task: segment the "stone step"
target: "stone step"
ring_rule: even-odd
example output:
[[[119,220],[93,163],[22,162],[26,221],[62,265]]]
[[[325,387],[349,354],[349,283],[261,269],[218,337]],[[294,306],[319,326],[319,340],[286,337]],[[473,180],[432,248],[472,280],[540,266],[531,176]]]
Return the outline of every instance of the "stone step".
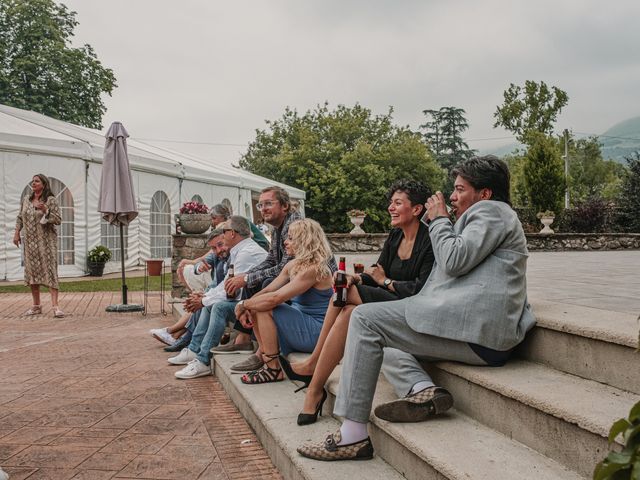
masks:
[[[295,449],[301,442],[321,440],[326,434],[337,430],[339,422],[327,414],[333,407],[333,395],[325,406],[325,415],[315,424],[299,428],[294,421],[302,406],[304,392],[293,394],[293,384],[289,381],[257,386],[242,385],[238,375],[230,374],[229,367],[238,360],[238,356],[214,356],[215,372],[222,385],[252,426],[274,462],[285,478],[316,478],[383,479],[406,478],[412,480],[464,480],[474,479],[485,480],[534,480],[547,479],[578,480],[584,478],[556,462],[456,411],[431,421],[418,424],[393,424],[374,418],[370,430],[376,451],[375,460],[364,462],[338,462],[330,464],[308,460],[298,455]],[[395,398],[389,384],[381,377],[374,403],[379,403]],[[338,380],[337,371],[328,384],[330,391],[335,390]]]
[[[570,304],[553,302],[532,298],[531,302],[538,322],[536,327],[529,333],[526,340],[518,349],[518,356],[585,378],[598,381],[618,388],[640,394],[640,357],[637,353],[639,324],[636,315]],[[636,364],[636,368],[629,367]]]
[[[453,395],[456,408],[483,424],[538,451],[585,476],[591,474],[595,464],[603,458],[608,450],[607,436],[610,426],[619,418],[626,417],[632,405],[638,401],[638,395],[596,382],[558,371],[540,364],[516,359],[499,368],[469,366],[451,362],[440,362],[428,367],[436,383],[449,389]]]
[[[336,462],[330,463],[311,460],[300,456],[296,450],[298,446],[309,441],[322,440],[328,434],[338,430],[340,423],[329,415],[330,410],[325,404],[325,416],[315,424],[303,427],[296,426],[296,417],[302,407],[304,392],[294,393],[294,385],[288,381],[259,385],[245,385],[240,382],[240,375],[230,373],[229,367],[245,357],[241,355],[216,355],[214,359],[213,366],[215,374],[225,390],[252,428],[275,465],[286,480],[295,479],[324,480],[328,478],[339,480],[355,480],[359,479],[376,480],[399,480],[404,478],[378,455],[371,461],[355,462]]]

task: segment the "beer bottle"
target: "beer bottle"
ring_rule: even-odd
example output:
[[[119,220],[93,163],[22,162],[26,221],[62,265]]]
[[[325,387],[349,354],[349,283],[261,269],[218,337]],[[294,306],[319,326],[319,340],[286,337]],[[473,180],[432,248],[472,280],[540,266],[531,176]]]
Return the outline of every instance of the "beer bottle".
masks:
[[[234,264],[230,264],[228,268],[227,278],[233,278],[235,274]],[[227,298],[230,299],[235,299],[236,295],[235,292],[232,294],[227,293]]]
[[[346,263],[345,257],[340,257],[339,262],[338,271],[335,278],[334,286],[333,305],[336,307],[343,307],[346,305],[347,297],[347,286]]]

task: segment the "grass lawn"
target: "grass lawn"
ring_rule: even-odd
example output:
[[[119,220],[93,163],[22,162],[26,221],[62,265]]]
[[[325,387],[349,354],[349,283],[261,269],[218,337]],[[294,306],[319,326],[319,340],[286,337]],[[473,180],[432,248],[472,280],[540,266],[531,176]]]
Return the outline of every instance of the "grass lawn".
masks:
[[[110,279],[98,279],[90,281],[60,282],[60,292],[67,292],[121,291],[121,278],[114,278]],[[138,276],[125,279],[129,291],[140,291],[144,290],[144,277]],[[30,288],[23,285],[10,285],[8,286],[0,286],[0,293],[26,293],[30,292]],[[160,277],[149,277],[149,291],[160,291]],[[164,274],[165,285],[165,289],[170,292],[171,290],[171,273]],[[42,291],[48,291],[47,287],[43,287]]]

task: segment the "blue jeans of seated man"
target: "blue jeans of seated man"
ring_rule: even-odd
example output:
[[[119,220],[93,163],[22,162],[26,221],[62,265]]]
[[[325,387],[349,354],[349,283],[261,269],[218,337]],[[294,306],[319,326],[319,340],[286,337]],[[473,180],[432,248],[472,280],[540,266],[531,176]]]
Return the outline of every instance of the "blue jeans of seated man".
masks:
[[[237,301],[222,301],[201,309],[199,319],[188,348],[195,353],[198,360],[207,365],[210,365],[210,349],[218,345],[224,333],[226,323],[235,321],[235,314],[234,312]]]

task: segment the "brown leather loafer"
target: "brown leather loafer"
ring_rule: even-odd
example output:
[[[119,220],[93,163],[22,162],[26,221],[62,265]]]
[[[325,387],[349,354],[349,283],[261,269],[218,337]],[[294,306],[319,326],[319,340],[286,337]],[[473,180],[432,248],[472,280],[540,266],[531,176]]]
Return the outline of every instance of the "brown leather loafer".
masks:
[[[359,442],[345,445],[337,445],[341,439],[340,430],[334,434],[328,435],[324,442],[319,444],[307,444],[297,448],[298,453],[305,457],[317,460],[326,461],[353,460],[365,460],[372,459],[374,451],[373,446],[369,437]]]
[[[446,389],[439,387],[431,387],[401,399],[396,400],[380,405],[374,409],[374,413],[377,417],[390,422],[418,422],[426,420],[430,417],[444,412],[453,406],[453,397]]]

